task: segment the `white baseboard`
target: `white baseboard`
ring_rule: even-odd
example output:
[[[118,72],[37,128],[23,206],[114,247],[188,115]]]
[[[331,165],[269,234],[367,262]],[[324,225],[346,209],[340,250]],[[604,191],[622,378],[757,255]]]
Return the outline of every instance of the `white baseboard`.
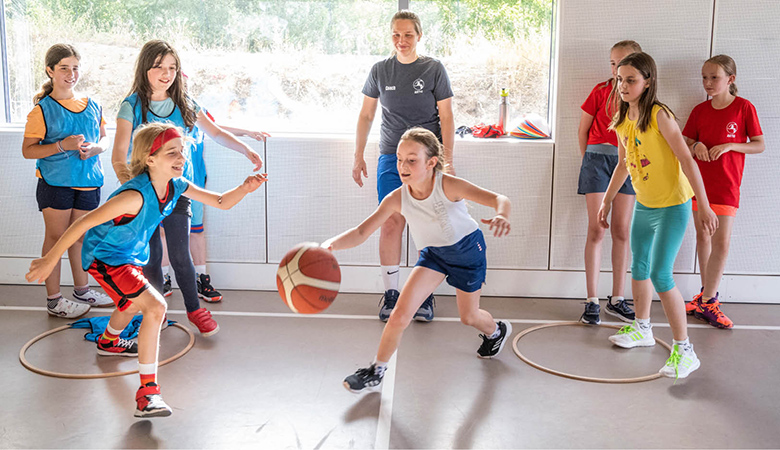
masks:
[[[489,269],[482,295],[489,296],[545,298],[585,298],[585,274],[581,271],[546,271]],[[276,266],[272,264],[229,263],[209,263],[210,275],[219,289],[276,291]],[[721,282],[720,300],[727,302],[780,304],[780,276],[726,275]],[[352,293],[381,293],[383,288],[378,266],[342,266],[341,292]],[[24,276],[28,269],[32,258],[7,258],[0,258],[0,284],[27,284]],[[675,274],[675,279],[686,300],[700,290],[700,279],[698,274]],[[599,293],[603,299],[610,293],[611,273],[603,273],[600,278]],[[67,262],[63,259],[62,285],[72,285],[72,279]],[[444,282],[435,292],[442,295],[453,295],[455,290]],[[401,281],[406,279],[411,271],[410,267],[401,267]],[[631,299],[630,275],[626,284],[626,297]]]

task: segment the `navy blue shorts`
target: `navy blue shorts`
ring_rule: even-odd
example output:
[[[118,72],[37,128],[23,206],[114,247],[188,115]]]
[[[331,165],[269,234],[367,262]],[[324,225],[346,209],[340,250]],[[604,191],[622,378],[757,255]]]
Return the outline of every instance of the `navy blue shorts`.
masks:
[[[453,245],[442,247],[426,247],[420,251],[416,266],[425,267],[446,275],[447,283],[459,290],[470,293],[481,289],[486,277],[486,245],[482,231],[477,229]]]
[[[379,156],[377,168],[377,190],[379,203],[389,194],[396,189],[401,187],[402,183],[397,168],[397,158],[395,153],[390,154],[383,154]]]
[[[588,145],[588,149],[582,159],[582,163],[579,175],[578,189],[577,194],[602,193],[606,192],[612,175],[618,163],[617,147],[604,144],[599,145]],[[622,194],[635,195],[635,193],[629,175],[619,191]],[[614,154],[611,153],[610,149],[614,149]]]
[[[51,186],[42,179],[38,179],[36,194],[39,210],[40,211],[46,208],[50,208],[58,210],[65,210],[74,209],[86,211],[90,211],[96,209],[99,205],[101,197],[100,188],[89,190],[78,190],[68,187]]]

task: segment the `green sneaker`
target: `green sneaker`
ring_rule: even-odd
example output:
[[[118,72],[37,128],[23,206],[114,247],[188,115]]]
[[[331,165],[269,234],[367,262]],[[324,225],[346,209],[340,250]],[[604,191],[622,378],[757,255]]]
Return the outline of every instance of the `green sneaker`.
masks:
[[[661,368],[659,372],[666,377],[678,379],[681,378],[685,378],[691,373],[700,367],[700,361],[694,351],[692,344],[689,352],[685,352],[680,349],[678,345],[674,345],[672,352],[664,367]]]
[[[653,336],[652,327],[642,331],[635,320],[629,325],[623,326],[616,334],[609,337],[609,339],[613,344],[623,348],[646,347],[655,346],[655,340]]]

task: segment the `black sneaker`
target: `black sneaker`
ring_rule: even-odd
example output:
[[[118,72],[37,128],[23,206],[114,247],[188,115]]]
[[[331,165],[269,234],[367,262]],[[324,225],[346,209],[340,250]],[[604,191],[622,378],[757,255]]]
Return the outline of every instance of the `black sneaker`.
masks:
[[[598,325],[601,323],[600,318],[600,308],[599,304],[594,302],[586,301],[585,304],[585,309],[580,319],[582,323],[594,325]]]
[[[503,348],[512,332],[512,328],[511,323],[500,321],[497,324],[499,329],[499,333],[498,337],[491,339],[483,334],[478,335],[483,339],[483,343],[477,351],[479,358],[491,358],[498,355]]]
[[[380,300],[380,304],[379,317],[382,322],[386,322],[395,306],[400,294],[399,291],[392,289],[386,291]]]
[[[164,297],[168,297],[172,295],[172,284],[171,279],[169,274],[165,274],[164,276],[163,295]]]
[[[113,356],[136,357],[138,356],[138,351],[137,344],[132,341],[120,338],[116,338],[118,339],[104,343],[97,341],[97,351],[98,355],[107,356]]]
[[[633,304],[626,300],[619,300],[616,304],[612,305],[612,297],[608,295],[608,301],[605,310],[606,313],[618,318],[619,319],[624,322],[631,323],[635,320],[635,313],[632,309]]]
[[[413,319],[417,321],[424,322],[431,322],[434,318],[434,311],[435,299],[432,293],[422,304],[416,313],[414,314]]]
[[[210,282],[210,276],[207,274],[201,274],[196,278],[197,285],[198,295],[203,301],[211,303],[216,303],[221,301],[223,297],[221,293],[213,288]]]
[[[384,374],[384,370],[378,370],[373,363],[367,368],[360,368],[353,374],[345,378],[343,384],[345,388],[354,393],[358,393],[364,389],[378,386],[382,381]]]

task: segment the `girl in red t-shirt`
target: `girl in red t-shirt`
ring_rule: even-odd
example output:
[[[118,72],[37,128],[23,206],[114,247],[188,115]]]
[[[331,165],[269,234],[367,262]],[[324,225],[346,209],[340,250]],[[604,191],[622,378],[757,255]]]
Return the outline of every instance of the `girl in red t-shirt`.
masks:
[[[693,202],[694,220],[697,232],[697,249],[701,273],[702,289],[686,306],[686,312],[719,328],[733,328],[733,322],[721,311],[718,296],[718,287],[723,274],[728,253],[734,217],[738,208],[745,154],[763,153],[765,147],[763,135],[754,106],[744,98],[738,97],[735,83],[736,65],[731,56],[717,55],[705,61],[702,70],[703,87],[711,99],[696,106],[691,113],[684,129],[683,134],[700,169],[711,208],[718,215],[719,227],[712,237],[703,230],[695,198]]]
[[[614,110],[607,105],[614,86],[617,65],[626,55],[643,50],[635,41],[627,40],[616,43],[611,49],[610,56],[612,78],[595,86],[581,107],[582,113],[578,131],[579,147],[582,157],[578,186],[578,194],[585,195],[588,214],[588,228],[585,249],[585,264],[587,299],[584,312],[580,319],[584,323],[596,325],[600,323],[600,308],[597,290],[601,263],[601,248],[605,231],[599,224],[597,214],[615,168],[618,163],[617,137],[614,131],[608,129]],[[628,260],[630,222],[634,204],[634,192],[630,179],[627,179],[614,201],[611,227],[613,280],[612,295],[608,297],[606,312],[626,322],[633,322],[635,314],[623,297]]]

